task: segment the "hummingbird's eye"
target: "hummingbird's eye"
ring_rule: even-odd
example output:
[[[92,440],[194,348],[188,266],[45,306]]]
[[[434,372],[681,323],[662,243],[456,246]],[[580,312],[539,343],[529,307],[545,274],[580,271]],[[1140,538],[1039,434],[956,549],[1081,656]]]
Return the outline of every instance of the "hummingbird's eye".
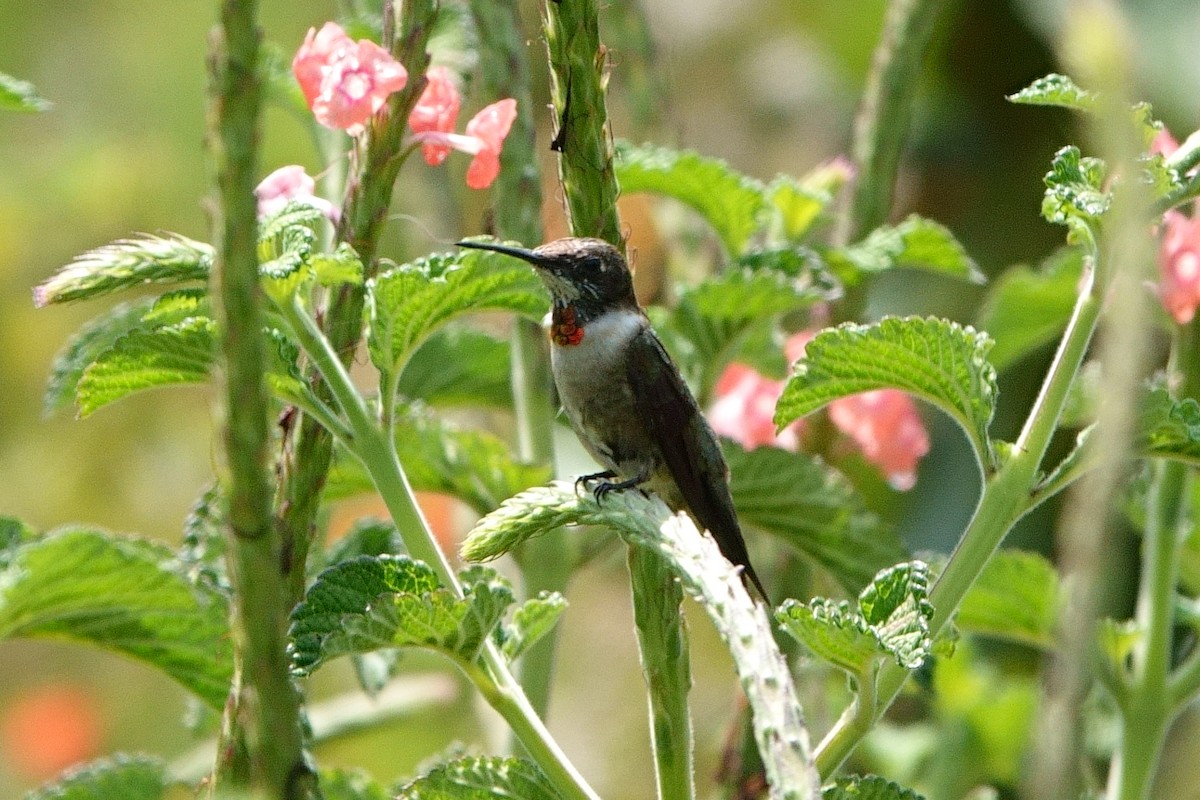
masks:
[[[584,267],[590,270],[598,270],[601,272],[607,272],[607,266],[602,259],[595,257],[588,257],[583,262]]]

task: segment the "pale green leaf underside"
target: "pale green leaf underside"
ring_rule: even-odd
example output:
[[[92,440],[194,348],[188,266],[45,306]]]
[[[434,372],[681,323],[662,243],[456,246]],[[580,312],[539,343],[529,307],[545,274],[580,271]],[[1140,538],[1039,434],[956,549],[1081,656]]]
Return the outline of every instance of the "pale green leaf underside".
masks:
[[[847,601],[836,602],[823,598],[815,598],[807,604],[788,599],[776,613],[776,618],[782,627],[820,659],[854,676],[863,676],[874,658],[883,654],[882,648],[861,617]]]
[[[164,800],[170,781],[165,764],[155,758],[141,755],[117,755],[74,767],[57,780],[26,795],[26,800],[118,800]]]
[[[119,304],[104,314],[88,322],[75,333],[54,359],[43,398],[44,410],[48,413],[62,409],[75,401],[78,383],[85,369],[102,353],[112,347],[119,338],[142,325],[143,317],[153,304],[153,299],[145,299],[134,302]]]
[[[377,556],[364,556],[338,564],[322,572],[293,613],[291,627],[293,670],[305,676],[330,659],[343,655],[407,646],[435,649],[463,663],[472,663],[513,599],[511,589],[491,571],[481,571],[463,576],[467,596],[461,600],[440,585],[431,567],[403,556]]]
[[[416,351],[407,364],[397,386],[400,396],[437,407],[464,406],[512,407],[512,384],[510,347],[508,343],[476,330],[451,325],[433,334]]]
[[[15,548],[0,574],[0,637],[47,637],[90,644],[130,656],[161,669],[216,710],[224,705],[232,673],[233,658],[227,623],[226,601],[215,592],[191,584],[179,571],[173,554],[162,546],[145,541],[118,537],[91,529],[69,527]]]
[[[513,613],[511,622],[501,628],[502,638],[502,651],[510,661],[515,660],[552,629],[567,607],[566,601],[559,593],[542,591],[539,595],[524,602]]]
[[[1011,640],[1047,649],[1054,647],[1054,628],[1058,614],[1059,582],[1054,567],[1042,556],[1036,553],[1005,549],[997,552],[989,561],[979,578],[966,595],[957,613],[956,624],[962,631]]]
[[[966,432],[982,464],[989,466],[993,463],[988,430],[995,408],[997,390],[995,370],[986,359],[992,343],[986,334],[939,318],[886,318],[873,325],[845,324],[822,332],[807,345],[806,357],[799,362],[776,407],[775,422],[780,428],[838,398],[881,388],[896,388],[924,399],[948,413]]]
[[[716,232],[730,257],[740,255],[745,249],[751,237],[760,228],[760,218],[767,204],[761,184],[733,170],[723,161],[704,157],[692,151],[680,151],[649,145],[633,145],[627,142],[619,142],[614,167],[622,193],[649,192],[673,198],[698,212]]]
[[[1036,80],[1027,87],[1007,97],[1012,103],[1042,106],[1055,106],[1080,111],[1092,111],[1097,103],[1097,94],[1080,88],[1071,78],[1060,74],[1052,73]]]
[[[867,509],[862,498],[842,474],[811,456],[768,447],[747,451],[728,442],[724,449],[731,473],[731,490],[741,523],[778,536],[820,565],[851,593],[858,593],[883,568],[904,559],[905,554],[896,531]]]
[[[449,255],[437,255],[390,269],[367,283],[369,317],[368,347],[373,364],[385,372],[397,373],[420,344],[438,328],[458,315],[487,310],[508,311],[535,318],[544,314],[549,305],[545,291],[531,269],[511,258],[488,252],[471,250]]]
[[[922,795],[878,776],[852,776],[837,779],[833,785],[824,789],[821,800],[924,800]]]
[[[560,796],[550,782],[533,763],[522,759],[490,757],[468,757],[440,765],[422,777],[402,787],[396,800],[496,800],[501,797],[515,800],[559,800]]]
[[[37,112],[46,111],[52,108],[53,104],[39,95],[33,84],[4,73],[0,73],[0,110],[26,112]]]
[[[96,297],[147,284],[173,284],[208,280],[214,254],[209,245],[179,236],[169,237],[145,236],[138,239],[120,240],[82,254],[35,288],[34,299],[37,306]]]

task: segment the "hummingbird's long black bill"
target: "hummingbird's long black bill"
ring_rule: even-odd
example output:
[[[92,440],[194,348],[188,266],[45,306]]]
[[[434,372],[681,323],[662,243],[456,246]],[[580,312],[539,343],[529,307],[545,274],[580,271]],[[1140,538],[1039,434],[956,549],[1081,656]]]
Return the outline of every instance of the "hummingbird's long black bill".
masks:
[[[484,250],[500,253],[514,257],[536,266],[546,266],[548,260],[529,249],[494,243],[464,240],[456,243],[457,246],[466,248]]]

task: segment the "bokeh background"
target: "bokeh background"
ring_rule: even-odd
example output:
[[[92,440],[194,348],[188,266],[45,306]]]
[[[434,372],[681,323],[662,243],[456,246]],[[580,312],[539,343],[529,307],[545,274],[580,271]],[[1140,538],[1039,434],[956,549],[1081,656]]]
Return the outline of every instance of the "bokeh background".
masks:
[[[76,521],[175,542],[188,508],[213,473],[212,395],[204,390],[160,391],[130,398],[85,420],[42,415],[41,394],[51,360],[70,334],[107,302],[34,310],[29,289],[77,253],[132,233],[167,231],[207,239],[204,199],[209,191],[203,145],[206,42],[215,4],[198,0],[29,3],[0,0],[0,71],[32,81],[55,109],[40,115],[0,114],[0,510],[44,530]],[[852,118],[884,11],[882,0],[642,0],[656,47],[650,73],[637,75],[614,29],[611,108],[616,136],[693,148],[764,181],[781,172],[798,174],[846,150]],[[1003,97],[1058,67],[1054,54],[1059,2],[1049,0],[954,0],[948,3],[925,64],[910,146],[901,173],[895,217],[916,211],[950,226],[987,274],[1043,257],[1063,240],[1038,214],[1044,172],[1055,149],[1080,137],[1067,113],[1010,105]],[[71,760],[124,749],[180,758],[197,740],[181,721],[190,710],[180,689],[147,669],[107,654],[41,641],[0,643],[0,796],[15,796]],[[644,705],[621,561],[615,557],[588,568],[571,590],[550,726],[605,797],[643,797],[651,783]],[[1200,123],[1200,4],[1186,0],[1142,0],[1124,4],[1138,58],[1132,83],[1180,139]],[[969,514],[977,491],[968,454],[952,424],[926,413],[935,444],[914,490],[892,501],[905,540],[914,548],[947,549]],[[469,693],[459,692],[432,712],[320,751],[323,763],[366,763],[385,781],[413,773],[422,757],[457,740],[480,743],[489,732],[475,723]],[[397,260],[478,232],[484,196],[468,196],[460,182],[412,160],[404,173],[387,253]],[[707,623],[697,617],[694,707],[702,768],[711,771],[733,708],[732,671]],[[932,313],[971,323],[981,296],[980,288],[912,274],[885,277],[875,287],[867,312]],[[309,28],[338,15],[338,5],[314,0],[264,1],[261,8],[266,37],[290,54]],[[280,110],[265,115],[262,172],[290,162],[322,167],[305,128]],[[1011,438],[1035,389],[1045,358],[1031,358],[1002,375],[998,436]],[[1013,534],[1024,545],[1046,549],[1052,508]],[[531,3],[530,51],[536,65],[544,58]],[[346,687],[349,673],[333,671],[316,694]],[[439,665],[416,658],[414,669]]]

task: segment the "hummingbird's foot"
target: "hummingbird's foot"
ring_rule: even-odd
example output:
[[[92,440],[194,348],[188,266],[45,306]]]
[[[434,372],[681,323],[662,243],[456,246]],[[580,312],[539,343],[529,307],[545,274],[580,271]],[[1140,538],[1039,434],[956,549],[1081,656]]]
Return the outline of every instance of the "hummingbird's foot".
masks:
[[[576,479],[574,483],[575,492],[578,494],[581,486],[586,488],[589,483],[596,481],[606,481],[611,478],[616,477],[617,473],[613,471],[607,470],[600,472],[581,476]]]
[[[593,490],[593,494],[598,505],[602,503],[605,496],[611,492],[629,489],[636,488],[643,484],[648,480],[648,476],[644,475],[639,475],[630,479],[617,482],[611,482],[607,480],[602,480]],[[609,473],[606,477],[614,477],[613,473]]]

